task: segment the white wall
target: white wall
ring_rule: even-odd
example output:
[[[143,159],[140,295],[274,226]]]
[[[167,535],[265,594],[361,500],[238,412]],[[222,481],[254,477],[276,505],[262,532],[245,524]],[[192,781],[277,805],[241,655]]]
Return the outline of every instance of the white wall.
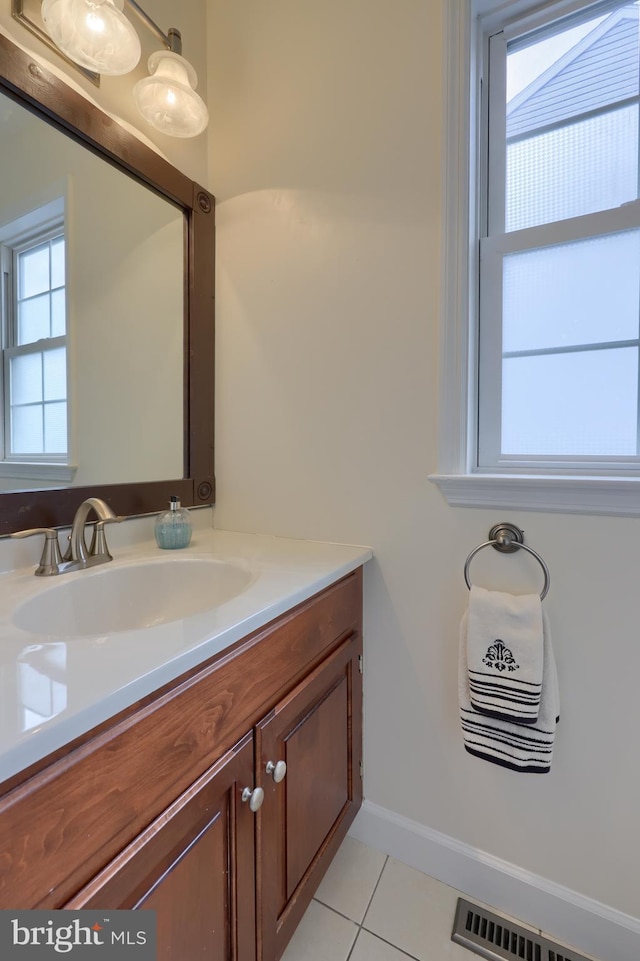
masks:
[[[218,198],[217,526],[372,545],[377,556],[366,575],[365,792],[369,802],[639,919],[640,775],[636,747],[640,726],[640,660],[638,591],[640,524],[638,520],[450,508],[426,476],[436,470],[437,363],[441,222],[443,0],[326,0],[321,5],[289,0],[209,0],[210,181]],[[545,776],[515,774],[465,754],[459,734],[456,701],[457,628],[468,597],[461,572],[467,555],[501,519],[514,521],[551,567],[552,587],[546,604],[554,632],[563,706],[552,772]],[[540,583],[540,572],[532,558],[489,557],[486,550],[473,561],[472,576],[484,586],[522,591]]]

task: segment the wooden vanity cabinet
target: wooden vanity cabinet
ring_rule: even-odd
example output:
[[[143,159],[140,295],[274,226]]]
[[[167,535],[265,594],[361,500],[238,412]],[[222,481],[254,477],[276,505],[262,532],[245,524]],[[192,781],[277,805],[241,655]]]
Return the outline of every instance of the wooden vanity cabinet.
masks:
[[[278,961],[361,803],[362,621],[362,571],[357,570],[132,709],[38,770],[0,795],[0,907],[121,908],[156,909],[158,928],[158,958],[164,961]],[[278,762],[286,763],[286,775],[277,781],[272,774]]]
[[[258,814],[258,931],[264,960],[279,958],[312,897],[320,879],[319,875],[328,865],[352,820],[361,795],[360,754],[351,748],[361,741],[361,694],[359,650],[353,638],[346,641],[294,689],[256,728],[257,781],[265,790],[265,801]],[[286,762],[286,776],[277,783],[266,770],[281,761]]]
[[[253,735],[248,735],[207,771],[95,878],[64,907],[71,909],[153,909],[157,913],[157,961],[198,958],[256,961],[255,914],[255,845],[254,814],[241,799],[244,788],[254,780]]]

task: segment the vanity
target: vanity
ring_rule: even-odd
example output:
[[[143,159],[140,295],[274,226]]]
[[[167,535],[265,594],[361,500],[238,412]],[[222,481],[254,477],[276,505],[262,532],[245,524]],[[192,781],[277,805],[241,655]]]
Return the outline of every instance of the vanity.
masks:
[[[277,961],[362,802],[362,567],[372,554],[366,549],[198,529],[187,551],[159,551],[151,540],[113,550],[114,562],[86,570],[81,550],[63,569],[52,553],[41,567],[58,566],[58,573],[33,577],[35,565],[0,575],[0,908],[156,910],[159,957],[170,961]],[[76,518],[79,507],[99,497],[105,517],[150,515],[163,509],[174,494],[189,509],[213,505],[215,198],[29,54],[0,34],[0,135],[21,161],[7,165],[0,215],[0,242],[40,204],[61,204],[67,248],[69,405],[69,486],[57,479],[28,483],[33,464],[12,465],[16,482],[0,481],[0,536],[46,528],[49,543]],[[91,259],[97,241],[105,243],[110,229],[116,240]],[[40,182],[26,172],[26,161],[42,166]],[[11,474],[6,456],[0,451],[0,476]],[[88,180],[89,157],[100,169]],[[112,278],[128,278],[122,291]],[[47,464],[33,475],[46,479]]]
[[[372,554],[366,549],[215,531],[197,531],[193,546],[176,560],[146,543],[121,552],[112,565],[56,577],[52,586],[25,570],[0,576],[0,595],[13,597],[18,611],[37,594],[152,565],[206,563],[235,567],[243,574],[230,596],[211,611],[202,610],[143,629],[62,637],[28,634],[3,614],[0,671],[5,691],[11,671],[20,679],[20,665],[30,658],[32,684],[44,684],[47,649],[66,648],[65,668],[49,674],[66,685],[66,707],[45,722],[25,730],[4,728],[0,756],[0,908],[153,909],[157,912],[159,958],[183,961],[198,958],[274,961],[280,957],[361,804],[362,644],[362,566]],[[26,723],[25,703],[15,703],[15,713]],[[20,695],[34,713],[27,686]]]

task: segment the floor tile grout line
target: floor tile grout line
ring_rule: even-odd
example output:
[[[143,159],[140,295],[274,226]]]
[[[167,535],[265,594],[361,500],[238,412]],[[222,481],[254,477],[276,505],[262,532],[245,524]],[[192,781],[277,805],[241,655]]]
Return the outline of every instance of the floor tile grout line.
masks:
[[[351,959],[360,935],[363,926],[359,925],[354,939],[345,961],[349,961]]]
[[[313,898],[316,902],[337,915],[342,918],[348,921],[359,929],[362,924],[356,921],[348,915],[342,912],[336,908],[324,902],[317,897]]]
[[[360,923],[360,928],[364,923],[366,917],[379,886],[386,867],[391,857],[387,854],[381,869],[377,880],[363,914],[362,920]]]
[[[380,870],[378,877],[366,905],[360,922],[356,921],[352,918],[322,900],[316,896],[314,900],[340,917],[349,921],[356,926],[357,930],[352,944],[345,961],[349,961],[355,948],[360,933],[363,927],[364,920],[370,907],[382,877],[382,875],[389,859],[389,855],[385,855],[385,859]]]
[[[385,944],[391,947],[401,955],[411,961],[421,961],[417,957],[405,951],[397,945],[365,926],[366,918],[381,881],[384,872],[390,859],[390,855],[385,855],[385,859],[362,916],[362,921],[358,922],[322,900],[316,896],[314,900],[338,916],[354,924],[357,929],[354,939],[346,957],[344,961],[351,961],[354,952],[361,933],[363,931]]]
[[[419,961],[421,960],[405,951],[392,942],[389,941],[365,926],[366,917],[381,881],[382,877],[390,859],[390,855],[386,855],[384,862],[376,883],[364,912],[363,918],[359,925],[354,941],[345,961],[351,961],[352,956],[360,936],[363,930],[368,934],[391,947],[401,955],[412,961]]]
[[[365,907],[361,921],[357,921],[349,915],[344,913],[335,907],[322,900],[316,893],[313,900],[354,924],[359,928],[362,927],[363,923],[379,884],[385,867],[389,859],[389,855],[385,855],[385,860],[380,871],[378,878],[375,883],[374,887]]]
[[[373,888],[372,892],[363,912],[362,919],[358,925],[358,929],[350,950],[345,961],[349,961],[351,959],[363,927],[368,911],[374,898],[383,874],[389,860],[389,855],[387,854],[383,863],[376,882]]]
[[[405,957],[411,959],[411,961],[420,961],[420,959],[415,956],[408,953],[397,945],[378,934],[370,930],[363,926],[361,926],[358,935],[364,930],[367,933],[393,948],[399,953]]]

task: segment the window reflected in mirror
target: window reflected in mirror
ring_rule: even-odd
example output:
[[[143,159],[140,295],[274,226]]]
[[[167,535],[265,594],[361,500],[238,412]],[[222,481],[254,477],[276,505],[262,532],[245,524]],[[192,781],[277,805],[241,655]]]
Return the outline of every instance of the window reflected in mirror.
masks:
[[[0,145],[4,172],[0,182],[0,232],[2,337],[0,375],[0,491],[144,482],[184,476],[184,215],[182,210],[31,113],[23,106],[0,94]]]

